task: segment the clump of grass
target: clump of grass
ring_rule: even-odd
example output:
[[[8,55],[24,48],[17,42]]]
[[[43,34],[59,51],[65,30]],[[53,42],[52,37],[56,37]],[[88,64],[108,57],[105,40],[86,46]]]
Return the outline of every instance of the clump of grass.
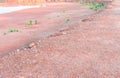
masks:
[[[9,29],[8,33],[9,32],[19,32],[19,30],[17,29]]]
[[[9,34],[7,33],[19,32],[19,30],[17,29],[12,29],[14,28],[10,29],[6,32],[2,34],[5,35]]]
[[[31,19],[28,23],[28,25],[33,25],[33,21]]]
[[[67,23],[71,20],[68,18],[65,20],[66,22]]]
[[[91,7],[89,7],[95,11],[97,11],[106,5],[104,3],[100,3]]]
[[[104,3],[100,3],[96,4],[96,3],[84,2],[80,2],[80,4],[86,5],[90,7],[90,9],[95,10],[93,11],[97,11],[104,7],[106,5]]]
[[[28,24],[26,24],[30,26],[38,24],[37,20],[32,21],[34,20],[29,20]]]

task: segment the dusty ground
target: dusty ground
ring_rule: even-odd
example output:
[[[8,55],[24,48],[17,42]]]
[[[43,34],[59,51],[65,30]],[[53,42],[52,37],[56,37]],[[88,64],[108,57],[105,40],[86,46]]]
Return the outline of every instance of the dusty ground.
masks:
[[[1,14],[0,17],[0,30],[0,55],[4,54],[8,52],[21,47],[32,41],[37,40],[44,36],[46,36],[55,32],[68,26],[71,26],[80,20],[84,17],[85,17],[95,12],[91,11],[88,7],[83,6],[78,3],[62,3],[60,4],[46,4],[49,6],[43,7],[42,7],[34,9],[29,9],[15,12],[6,14]],[[5,35],[3,34],[6,33],[11,29],[16,29],[20,31],[16,33],[9,33]],[[37,24],[35,25],[29,26],[27,25],[31,19],[32,20],[34,21],[37,20]],[[67,23],[66,22],[67,19],[70,19],[71,22]]]
[[[119,30],[120,22],[120,10],[119,5],[120,7],[120,1],[116,0],[101,13],[91,16],[86,20],[82,22],[80,20],[79,22],[74,24],[74,27],[71,27],[65,30],[59,32],[44,39],[40,39],[38,42],[35,42],[36,46],[35,46],[30,49],[25,49],[20,51],[18,50],[5,55],[1,57],[0,62],[0,77],[3,78],[120,78],[120,42],[119,44],[120,38],[120,28]]]

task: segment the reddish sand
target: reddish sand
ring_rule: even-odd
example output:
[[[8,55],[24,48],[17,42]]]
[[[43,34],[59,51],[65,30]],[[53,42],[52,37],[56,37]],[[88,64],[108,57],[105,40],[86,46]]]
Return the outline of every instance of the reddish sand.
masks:
[[[40,39],[39,42],[35,41],[36,46],[22,50],[19,51],[19,50],[11,52],[10,53],[5,55],[0,58],[0,77],[3,78],[120,78],[120,21],[120,2],[119,0],[115,0],[113,3],[100,13],[91,16],[87,19],[81,22],[81,21],[75,23],[74,26],[67,29],[59,32],[44,39]]]
[[[90,10],[86,7],[82,6],[78,3],[63,3],[61,4],[51,5],[44,7],[33,9],[27,9],[11,13],[5,14],[1,14],[0,17],[0,30],[1,28],[0,35],[0,55],[1,55],[8,52],[21,47],[26,44],[37,39],[39,39],[44,36],[46,36],[52,33],[54,32],[52,31],[57,31],[61,28],[71,25],[79,20],[85,16],[88,15],[92,14],[92,11]],[[36,25],[30,26],[32,27],[27,26],[27,25],[30,20],[37,20],[38,24]],[[5,35],[3,34],[7,32],[12,28],[17,29],[20,31],[16,33],[9,33]],[[72,22],[71,23],[67,23],[65,22],[68,17]]]

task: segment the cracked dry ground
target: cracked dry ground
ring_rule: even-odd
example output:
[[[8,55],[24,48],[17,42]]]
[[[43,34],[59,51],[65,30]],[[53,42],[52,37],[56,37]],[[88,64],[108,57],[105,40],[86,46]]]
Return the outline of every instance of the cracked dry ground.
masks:
[[[39,40],[38,42],[34,42],[38,45],[30,49],[27,49],[19,51],[11,52],[11,53],[0,58],[0,78],[120,78],[120,27],[120,10],[119,6],[120,2],[119,1],[115,1],[102,12],[93,16],[89,17],[89,20],[82,22],[77,23],[74,27],[65,30],[58,33],[57,34],[47,38]]]

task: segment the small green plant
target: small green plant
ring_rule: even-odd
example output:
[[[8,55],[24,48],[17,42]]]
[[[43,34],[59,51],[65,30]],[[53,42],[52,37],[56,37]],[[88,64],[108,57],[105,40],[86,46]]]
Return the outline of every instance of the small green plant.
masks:
[[[9,32],[19,32],[19,30],[17,29],[9,29],[8,33]]]
[[[67,24],[70,20],[68,17],[66,20],[66,22]]]
[[[80,2],[80,4],[86,5],[90,7],[90,9],[95,10],[93,11],[97,11],[105,6],[105,4],[104,3],[100,3],[96,4],[96,3],[84,2]]]
[[[91,9],[95,10],[93,11],[97,11],[106,5],[104,3],[100,3],[98,4],[91,7]]]
[[[10,29],[6,32],[2,34],[5,35],[9,34],[7,33],[19,32],[19,30],[17,29],[12,29],[14,28]]]
[[[31,19],[28,23],[28,25],[33,25],[33,21]]]
[[[28,23],[29,27],[30,26],[38,24],[37,20],[32,21],[34,20],[30,20]]]

